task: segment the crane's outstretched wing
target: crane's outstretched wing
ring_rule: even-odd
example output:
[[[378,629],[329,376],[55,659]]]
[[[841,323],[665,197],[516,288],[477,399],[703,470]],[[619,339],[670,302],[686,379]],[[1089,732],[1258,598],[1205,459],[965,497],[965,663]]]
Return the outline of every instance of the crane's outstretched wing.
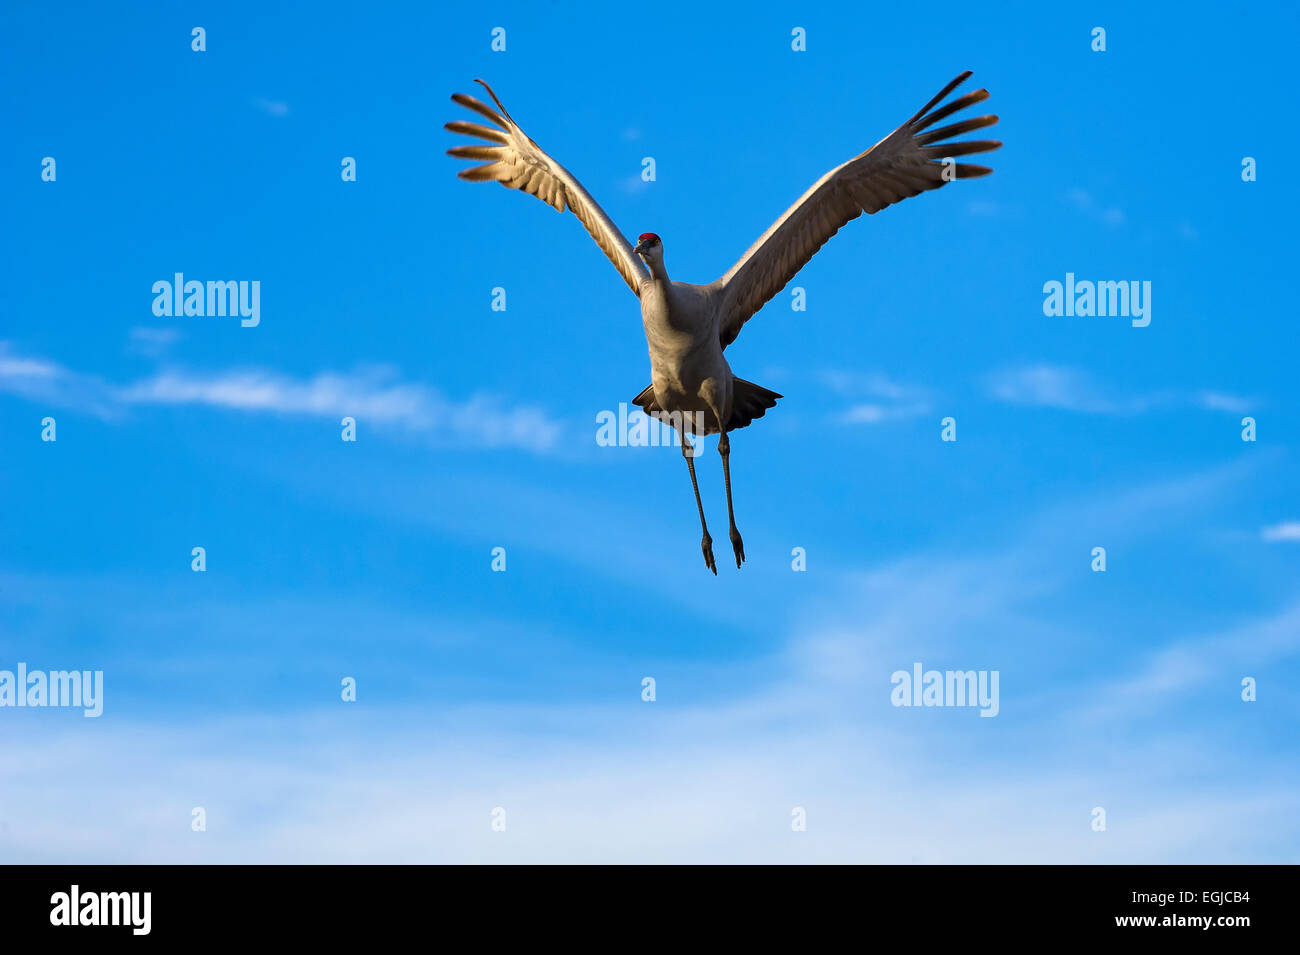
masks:
[[[987,89],[976,90],[930,113],[931,109],[972,74],[968,70],[952,81],[912,118],[867,151],[825,174],[752,245],[737,263],[713,285],[723,295],[720,332],[723,348],[734,341],[744,323],[779,292],[839,229],[863,212],[870,214],[923,191],[939,188],[953,178],[974,178],[992,173],[989,167],[962,163],[943,163],[944,159],[994,150],[1003,144],[993,140],[943,143],[954,136],[997,123],[997,115],[978,116],[924,133],[934,123],[989,97]]]
[[[500,115],[482,102],[465,94],[453,94],[454,101],[478,113],[496,125],[499,129],[468,122],[455,121],[445,124],[446,130],[479,138],[493,144],[454,147],[447,152],[458,158],[491,160],[486,164],[463,170],[457,175],[469,181],[497,181],[510,188],[518,189],[535,196],[562,212],[567,207],[572,210],[633,291],[639,295],[641,282],[650,278],[649,272],[626,239],[577,179],[541,149],[513,120],[487,83],[478,79],[501,111]]]

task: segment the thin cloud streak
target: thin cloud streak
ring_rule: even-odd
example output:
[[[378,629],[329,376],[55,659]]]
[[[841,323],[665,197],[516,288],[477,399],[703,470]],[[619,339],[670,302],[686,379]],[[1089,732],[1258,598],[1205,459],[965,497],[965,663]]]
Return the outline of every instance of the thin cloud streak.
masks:
[[[1286,521],[1262,528],[1261,535],[1264,540],[1269,542],[1300,541],[1300,521]]]
[[[1073,187],[1067,191],[1066,198],[1075,208],[1089,217],[1112,227],[1121,226],[1125,220],[1124,212],[1118,207],[1104,207],[1099,204],[1090,193],[1081,188]]]
[[[833,370],[823,372],[820,376],[822,382],[838,395],[854,399],[866,398],[870,400],[857,400],[837,417],[840,422],[846,424],[875,424],[891,421],[911,419],[931,412],[931,398],[926,389],[897,382],[882,374],[866,374]]]
[[[274,100],[259,97],[254,99],[253,104],[261,111],[269,115],[277,118],[281,118],[288,115],[289,110],[288,104],[282,101]]]
[[[1159,409],[1191,406],[1205,410],[1244,413],[1256,404],[1255,400],[1226,393],[1206,390],[1189,395],[1167,390],[1143,394],[1120,394],[1096,381],[1084,371],[1063,366],[1040,363],[995,371],[985,377],[986,392],[996,401],[1015,405],[1050,408],[1088,414],[1111,415],[1136,415]]]
[[[1224,633],[1178,640],[1152,654],[1138,673],[1115,681],[1088,695],[1098,701],[1085,711],[1090,717],[1129,721],[1133,715],[1159,708],[1171,698],[1212,689],[1213,682],[1226,680],[1230,694],[1237,682],[1224,674],[1248,673],[1300,656],[1300,603],[1296,603],[1269,616],[1250,622]]]
[[[562,426],[542,409],[526,406],[511,406],[495,396],[479,395],[460,401],[449,400],[427,385],[399,381],[395,369],[374,366],[349,373],[323,372],[305,380],[259,368],[207,373],[170,369],[120,387],[97,376],[78,374],[52,361],[15,355],[7,343],[0,342],[0,390],[37,402],[88,413],[105,420],[118,420],[131,408],[147,406],[198,406],[238,412],[342,418],[349,415],[361,421],[436,436],[448,435],[467,445],[494,448],[516,448],[545,454],[557,446]]]

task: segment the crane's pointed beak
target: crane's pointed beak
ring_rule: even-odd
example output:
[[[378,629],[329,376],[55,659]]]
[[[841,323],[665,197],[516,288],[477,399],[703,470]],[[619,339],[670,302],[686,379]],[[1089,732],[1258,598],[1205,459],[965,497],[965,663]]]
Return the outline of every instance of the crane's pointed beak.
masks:
[[[633,251],[637,254],[641,254],[646,250],[646,245],[644,242],[640,242],[635,246]]]

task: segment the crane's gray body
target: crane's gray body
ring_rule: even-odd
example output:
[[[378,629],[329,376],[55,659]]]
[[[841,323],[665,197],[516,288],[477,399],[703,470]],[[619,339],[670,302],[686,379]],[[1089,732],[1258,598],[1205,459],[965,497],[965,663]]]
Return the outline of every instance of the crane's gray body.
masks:
[[[731,370],[723,355],[718,333],[716,313],[711,306],[713,300],[701,286],[669,281],[655,277],[642,285],[641,312],[651,365],[651,374],[656,402],[661,409],[670,412],[701,412],[710,410],[709,398],[725,401],[730,393]],[[725,402],[721,410],[728,410]]]
[[[705,286],[669,280],[660,256],[646,258],[652,276],[640,286],[641,314],[651,365],[651,386],[640,393],[633,401],[652,417],[668,412],[667,422],[698,436],[742,428],[774,406],[779,394],[735,376],[725,357],[721,336],[721,291],[717,285]]]

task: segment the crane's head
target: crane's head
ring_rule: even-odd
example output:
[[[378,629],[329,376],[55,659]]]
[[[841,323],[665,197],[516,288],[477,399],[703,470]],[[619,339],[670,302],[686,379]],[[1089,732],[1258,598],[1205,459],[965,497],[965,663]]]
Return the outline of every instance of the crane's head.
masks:
[[[648,265],[654,262],[663,262],[663,247],[659,235],[652,233],[644,233],[639,236],[639,240],[634,250]]]

